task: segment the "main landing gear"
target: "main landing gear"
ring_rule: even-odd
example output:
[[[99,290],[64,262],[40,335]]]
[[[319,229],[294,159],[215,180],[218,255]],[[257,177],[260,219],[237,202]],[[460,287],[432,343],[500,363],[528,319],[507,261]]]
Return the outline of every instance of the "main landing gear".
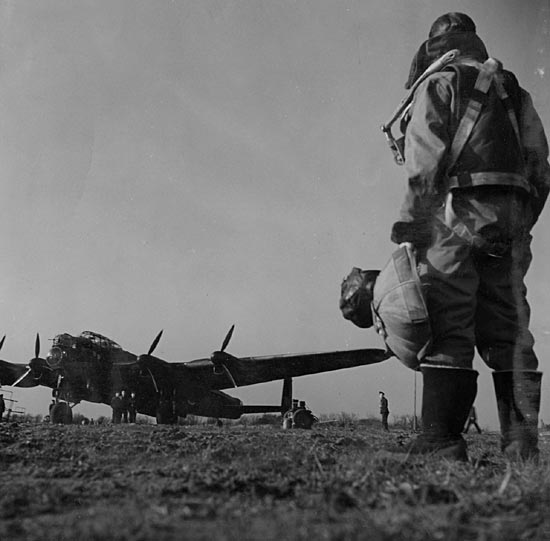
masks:
[[[50,409],[50,422],[53,424],[72,424],[73,416],[71,407],[68,402],[60,401],[59,402],[53,403]]]
[[[163,400],[161,399],[158,404],[156,414],[156,420],[157,424],[177,424],[178,417],[175,412],[173,401],[169,399],[167,400]]]

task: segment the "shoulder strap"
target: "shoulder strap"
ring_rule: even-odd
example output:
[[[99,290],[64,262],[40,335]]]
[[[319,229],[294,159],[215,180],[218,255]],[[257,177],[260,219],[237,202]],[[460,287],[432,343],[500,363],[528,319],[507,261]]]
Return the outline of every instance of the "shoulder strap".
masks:
[[[464,114],[461,119],[450,148],[449,162],[446,170],[450,170],[456,162],[469,138],[486,100],[486,95],[494,79],[494,75],[499,67],[498,61],[490,57],[481,65],[472,96],[469,101]]]
[[[495,78],[495,83],[497,94],[503,103],[507,111],[508,116],[512,126],[517,139],[518,144],[521,146],[521,138],[518,121],[513,107],[512,102],[502,82],[499,78]]]
[[[510,99],[501,80],[495,76],[500,66],[500,62],[490,57],[480,67],[480,71],[476,80],[473,94],[461,119],[451,146],[447,172],[453,167],[461,153],[478,119],[483,106],[486,100],[486,95],[493,81],[499,98],[503,102],[518,142],[521,146],[521,140],[518,122]],[[485,244],[485,240],[480,236],[471,233],[465,225],[458,220],[454,211],[452,201],[452,189],[447,195],[445,206],[445,216],[441,221],[468,244],[481,247]]]

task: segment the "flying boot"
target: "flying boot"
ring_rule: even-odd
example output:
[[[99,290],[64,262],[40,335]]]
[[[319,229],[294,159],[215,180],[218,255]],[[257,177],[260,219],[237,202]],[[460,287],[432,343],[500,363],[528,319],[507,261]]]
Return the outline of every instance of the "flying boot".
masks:
[[[421,369],[423,377],[422,416],[422,432],[412,443],[409,449],[410,454],[432,454],[436,456],[454,460],[467,461],[466,442],[462,436],[462,432],[477,393],[477,380],[478,372],[471,369],[436,367],[422,364]]]
[[[501,449],[506,456],[513,460],[537,458],[539,454],[538,443],[538,416],[540,408],[541,386],[542,373],[535,371],[495,371],[493,375],[501,432]]]
[[[420,369],[423,377],[422,412],[422,431],[408,446],[377,453],[380,458],[403,458],[406,452],[405,459],[414,455],[426,455],[453,460],[468,461],[466,442],[462,436],[462,432],[477,393],[477,380],[478,372],[471,369],[440,367],[421,365]]]

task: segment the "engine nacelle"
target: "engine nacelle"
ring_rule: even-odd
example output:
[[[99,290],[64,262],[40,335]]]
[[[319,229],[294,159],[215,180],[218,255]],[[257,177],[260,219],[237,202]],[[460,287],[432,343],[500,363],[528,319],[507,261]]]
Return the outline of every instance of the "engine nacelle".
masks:
[[[187,413],[197,415],[215,418],[239,419],[243,412],[241,400],[226,394],[220,391],[211,391],[203,397],[200,401],[194,404],[182,404],[181,409]],[[180,411],[180,406],[178,403],[177,410]]]

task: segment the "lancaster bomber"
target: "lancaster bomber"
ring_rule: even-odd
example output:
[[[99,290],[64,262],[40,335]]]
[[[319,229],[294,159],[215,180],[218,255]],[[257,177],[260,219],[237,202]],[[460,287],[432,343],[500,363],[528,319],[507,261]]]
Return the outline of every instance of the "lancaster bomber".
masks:
[[[72,423],[72,407],[82,401],[109,404],[115,392],[124,389],[135,394],[138,413],[156,418],[158,424],[172,424],[189,414],[208,417],[236,419],[245,414],[272,412],[285,413],[292,404],[292,378],[305,375],[377,363],[390,357],[392,353],[379,349],[370,349],[238,358],[225,352],[234,330],[232,325],[224,340],[221,349],[212,353],[210,357],[186,362],[168,362],[152,355],[162,336],[162,331],[157,335],[146,354],[137,356],[121,348],[116,342],[95,332],[85,331],[78,336],[63,333],[56,336],[45,359],[40,357],[40,336],[36,335],[35,356],[26,365],[0,360],[0,385],[28,388],[41,385],[51,388],[54,402],[50,410],[51,422]],[[282,399],[279,405],[244,405],[241,400],[221,390],[256,384],[283,379]]]

